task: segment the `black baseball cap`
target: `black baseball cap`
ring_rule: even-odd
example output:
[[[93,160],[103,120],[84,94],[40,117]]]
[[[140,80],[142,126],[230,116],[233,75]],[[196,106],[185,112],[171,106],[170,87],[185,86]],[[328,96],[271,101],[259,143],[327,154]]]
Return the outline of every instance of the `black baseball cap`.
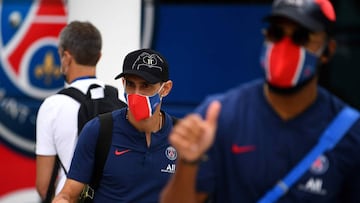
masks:
[[[115,79],[118,79],[128,74],[136,75],[142,78],[148,82],[154,84],[160,82],[164,82],[169,80],[168,64],[164,57],[158,52],[151,49],[141,49],[129,53],[126,56],[123,63],[123,72],[116,76]]]
[[[276,17],[285,17],[290,19],[298,23],[304,27],[312,31],[325,31],[329,32],[334,25],[336,19],[336,15],[333,6],[329,0],[303,0],[299,1],[287,0],[274,0],[272,5],[272,9],[270,15],[266,16],[264,20],[270,20]]]

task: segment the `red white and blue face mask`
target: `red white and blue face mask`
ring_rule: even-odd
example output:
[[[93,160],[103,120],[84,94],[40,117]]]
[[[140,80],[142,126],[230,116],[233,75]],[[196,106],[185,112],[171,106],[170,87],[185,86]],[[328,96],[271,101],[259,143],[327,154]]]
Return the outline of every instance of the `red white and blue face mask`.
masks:
[[[316,70],[319,57],[316,55],[308,51],[302,46],[297,45],[288,37],[283,37],[280,41],[276,42],[266,42],[263,47],[260,60],[261,60],[261,65],[265,73],[266,81],[271,85],[277,88],[284,89],[288,89],[295,88],[300,85],[312,78],[316,74]]]
[[[124,93],[124,95],[128,105],[128,107],[137,122],[138,121],[143,120],[151,117],[155,111],[158,105],[160,104],[161,100],[159,93],[162,88],[161,86],[159,90],[159,91],[153,95],[151,96],[147,96],[139,94],[128,94]]]

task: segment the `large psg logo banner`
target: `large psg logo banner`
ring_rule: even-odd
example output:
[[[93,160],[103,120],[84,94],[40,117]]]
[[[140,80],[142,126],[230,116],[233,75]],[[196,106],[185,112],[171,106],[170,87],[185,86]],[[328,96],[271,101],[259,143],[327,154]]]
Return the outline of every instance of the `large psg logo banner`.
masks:
[[[8,202],[9,196],[14,192],[35,187],[35,135],[36,115],[39,107],[44,98],[58,91],[64,84],[60,71],[60,61],[57,50],[58,36],[61,29],[66,25],[67,19],[66,20],[67,12],[65,4],[62,0],[1,0],[0,5],[0,99],[0,202]]]

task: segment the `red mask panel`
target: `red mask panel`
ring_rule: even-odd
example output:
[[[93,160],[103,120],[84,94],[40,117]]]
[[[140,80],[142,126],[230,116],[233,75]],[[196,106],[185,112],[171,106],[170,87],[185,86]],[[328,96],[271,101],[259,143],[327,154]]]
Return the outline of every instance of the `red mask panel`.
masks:
[[[309,52],[303,47],[296,45],[292,41],[289,37],[284,37],[282,40],[276,43],[270,43],[265,44],[261,58],[261,63],[264,69],[267,81],[271,84],[277,87],[282,88],[289,88],[297,86],[300,83],[312,77],[315,73],[316,66],[318,58],[317,56]]]
[[[129,94],[128,96],[125,92],[125,97],[127,101],[128,107],[135,119],[135,120],[139,121],[145,119],[146,119],[152,116],[156,108],[160,103],[161,99],[158,93],[157,93],[152,96],[147,96],[136,94]]]

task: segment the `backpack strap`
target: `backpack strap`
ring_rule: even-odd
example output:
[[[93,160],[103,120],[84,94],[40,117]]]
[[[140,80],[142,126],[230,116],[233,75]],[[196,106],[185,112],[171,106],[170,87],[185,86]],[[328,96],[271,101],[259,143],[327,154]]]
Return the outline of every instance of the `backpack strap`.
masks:
[[[98,188],[102,175],[103,170],[109,151],[111,145],[112,137],[113,123],[112,114],[113,113],[110,112],[102,114],[98,115],[100,123],[99,136],[97,141],[95,153],[95,157],[93,173],[90,185],[95,190]]]
[[[68,96],[74,99],[80,103],[81,104],[85,102],[86,100],[86,95],[78,89],[73,87],[68,87],[70,88],[65,88],[59,91],[57,94],[63,94]]]
[[[56,178],[57,178],[60,166],[61,165],[66,175],[67,173],[67,172],[64,167],[59,158],[57,154],[55,157],[56,157],[55,161],[50,180],[45,199],[41,202],[46,203],[50,203],[52,199],[55,192],[55,186]],[[79,90],[73,87],[68,87],[70,88],[65,88],[59,91],[57,94],[61,94],[66,95],[71,97],[77,101],[81,104],[81,103],[85,102],[86,98],[86,96]]]
[[[288,190],[302,175],[311,165],[317,157],[327,150],[331,150],[337,143],[345,134],[352,125],[357,121],[360,116],[359,112],[354,109],[350,107],[345,107],[335,118],[325,130],[320,138],[318,143],[291,171],[258,201],[258,203],[269,203],[276,202],[281,196],[285,194]]]
[[[51,177],[49,185],[47,191],[46,196],[44,200],[42,200],[42,203],[51,203],[52,200],[55,194],[55,185],[56,179],[58,175],[59,169],[59,165],[60,161],[58,156],[55,156],[55,162],[53,168]]]
[[[86,98],[91,99],[91,100],[93,103],[92,107],[93,109],[92,108],[93,113],[89,113],[90,109],[87,109],[87,114],[98,115],[99,113],[99,108],[98,99],[93,99],[91,94],[91,90],[96,88],[100,88],[101,86],[97,84],[91,84],[88,89],[86,94]],[[82,123],[83,127],[85,124],[86,123]],[[89,117],[89,115],[86,116]],[[105,92],[104,95],[105,97]]]
[[[57,93],[60,94],[66,95],[72,98],[78,102],[80,103],[80,107],[81,109],[81,105],[86,103],[87,101],[87,95],[83,94],[79,89],[73,87],[70,87],[68,88],[63,89]],[[78,135],[79,135],[82,128],[84,124],[84,123],[79,122],[79,119],[78,120]],[[77,116],[79,117],[79,115]],[[90,91],[90,88],[89,89]],[[79,110],[80,112],[80,109]]]
[[[118,89],[110,85],[105,85],[105,87],[104,92],[105,96],[111,95],[111,96],[115,95],[114,96],[118,97]]]

